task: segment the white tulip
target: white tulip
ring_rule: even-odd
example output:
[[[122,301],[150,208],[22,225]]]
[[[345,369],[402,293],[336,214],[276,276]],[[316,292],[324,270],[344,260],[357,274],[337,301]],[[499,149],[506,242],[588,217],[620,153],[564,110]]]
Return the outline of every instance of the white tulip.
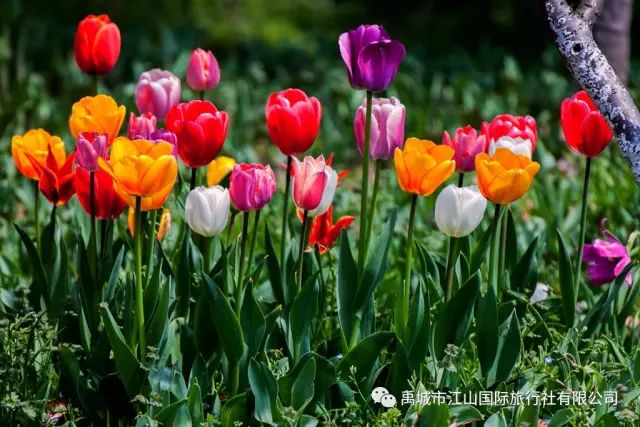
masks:
[[[210,237],[219,233],[226,227],[228,221],[230,209],[230,196],[228,190],[220,186],[216,185],[208,188],[202,187],[197,187],[190,191],[186,199],[185,206],[185,219],[190,228],[196,233],[206,237]]]
[[[469,234],[475,230],[482,220],[487,205],[487,201],[478,190],[477,186],[460,187],[450,184],[441,191],[437,198],[435,206],[435,220],[438,227],[442,232],[452,237],[463,237]]]
[[[495,141],[491,141],[489,148],[489,156],[492,157],[496,154],[495,153],[498,148],[506,148],[513,152],[514,154],[523,155],[529,158],[533,157],[532,156],[532,142],[528,139],[524,139],[520,137],[513,138],[508,136],[504,136]]]
[[[529,300],[531,304],[534,304],[547,299],[548,297],[549,290],[549,286],[543,283],[538,283],[537,282],[536,287],[532,295]]]
[[[325,172],[327,175],[327,179],[326,183],[320,204],[314,209],[309,211],[308,214],[310,217],[314,217],[318,215],[324,214],[329,208],[333,201],[338,182],[338,177],[336,171],[329,167],[325,167]]]

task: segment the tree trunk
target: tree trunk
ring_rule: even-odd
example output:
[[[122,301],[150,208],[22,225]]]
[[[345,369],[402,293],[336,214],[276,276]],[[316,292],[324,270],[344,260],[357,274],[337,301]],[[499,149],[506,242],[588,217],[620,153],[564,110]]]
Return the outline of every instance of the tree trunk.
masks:
[[[605,0],[601,16],[596,21],[594,27],[594,36],[597,44],[603,52],[606,57],[623,84],[627,84],[628,80],[630,56],[630,33],[632,13],[632,0]]]

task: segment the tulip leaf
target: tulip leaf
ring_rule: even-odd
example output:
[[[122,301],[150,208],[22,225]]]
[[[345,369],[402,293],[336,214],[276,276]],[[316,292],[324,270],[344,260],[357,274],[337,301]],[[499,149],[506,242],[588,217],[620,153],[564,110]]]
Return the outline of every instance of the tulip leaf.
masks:
[[[187,397],[187,406],[191,420],[192,426],[200,426],[204,419],[202,400],[201,391],[197,380],[194,379],[190,384],[190,385]]]
[[[201,293],[197,299],[193,316],[194,320],[193,329],[196,351],[200,354],[207,360],[211,357],[219,346],[219,342],[216,334],[211,334],[211,328],[215,321],[212,314],[212,308],[207,293],[206,289],[201,289]]]
[[[476,243],[475,248],[472,253],[470,261],[470,271],[476,271],[480,269],[485,260],[487,249],[489,248],[492,235],[491,230],[491,226],[488,226],[484,231],[479,239]]]
[[[420,409],[418,420],[415,427],[449,427],[449,409],[447,405],[443,404],[431,404],[425,406]]]
[[[355,317],[355,303],[356,287],[358,280],[357,266],[352,254],[347,232],[344,229],[341,233],[337,273],[337,290],[336,295],[339,320],[344,343],[348,343],[353,333]]]
[[[229,360],[235,362],[239,361],[244,351],[244,339],[242,329],[239,321],[232,309],[226,297],[221,291],[218,285],[211,280],[208,275],[202,273],[202,277],[210,296],[211,314],[214,320],[214,326],[217,332],[223,351]]]
[[[506,252],[505,265],[506,269],[513,271],[519,258],[519,249],[517,236],[516,224],[514,219],[513,212],[510,208],[506,208],[506,216],[505,220],[507,221],[506,228],[507,235],[506,236],[506,247],[509,248]]]
[[[311,324],[317,312],[319,285],[317,280],[318,272],[316,272],[306,280],[301,290],[292,303],[288,322],[290,346],[294,361],[299,360],[302,355],[311,350]]]
[[[359,380],[364,378],[368,378],[372,373],[374,366],[382,351],[393,337],[394,333],[386,331],[380,331],[368,336],[364,338],[339,361],[336,367],[336,371],[338,376],[345,379],[349,377],[351,368],[355,368],[357,373],[356,378],[361,385],[365,384]]]
[[[146,332],[147,344],[155,347],[159,347],[160,342],[164,335],[169,325],[170,289],[169,283],[163,282],[162,284],[158,276],[158,286],[161,292],[158,298],[157,304],[146,323]]]
[[[240,425],[249,425],[248,414],[248,398],[247,393],[242,393],[232,397],[221,407],[220,416],[222,427],[236,427],[240,422]]]
[[[416,251],[416,257],[419,263],[423,276],[429,288],[429,290],[435,292],[434,302],[440,299],[445,295],[441,285],[440,276],[440,268],[438,264],[427,249],[420,243],[416,240],[414,243]]]
[[[419,288],[415,293],[411,302],[407,331],[410,335],[410,342],[408,343],[407,357],[410,367],[415,370],[418,369],[426,356],[431,336],[431,330],[430,307],[429,294],[424,292],[424,286],[422,280]],[[427,297],[426,302],[425,300],[425,294]]]
[[[255,400],[254,416],[257,421],[271,425],[275,425],[280,419],[280,414],[277,401],[278,391],[278,385],[275,378],[269,369],[264,363],[260,362],[255,359],[251,359],[249,363],[248,372],[248,378]]]
[[[574,285],[574,274],[568,248],[566,243],[560,231],[556,229],[556,233],[559,249],[559,259],[558,263],[559,271],[559,281],[563,307],[562,316],[566,326],[571,328],[574,324],[577,298],[577,290]]]
[[[529,290],[534,288],[537,281],[538,271],[538,267],[536,255],[536,251],[538,242],[538,237],[535,237],[525,252],[515,266],[510,276],[510,281],[516,290]]]
[[[120,274],[125,252],[125,247],[126,246],[122,245],[119,250],[114,261],[108,278],[106,282],[106,286],[103,288],[102,301],[103,302],[111,303],[115,294],[117,287],[118,279]]]
[[[259,351],[259,347],[262,341],[265,330],[265,319],[261,309],[254,297],[251,280],[245,287],[244,296],[241,311],[240,320],[246,342],[248,349],[248,356],[251,357]]]
[[[285,298],[280,267],[269,229],[268,225],[265,221],[265,248],[267,257],[266,261],[269,280],[274,295],[279,304],[285,304]]]
[[[495,359],[498,345],[498,312],[497,301],[493,287],[489,286],[486,294],[480,299],[476,315],[476,341],[479,360],[483,377],[487,377]]]
[[[291,402],[293,407],[298,411],[303,411],[306,406],[313,400],[315,390],[314,383],[316,372],[316,366],[314,358],[310,357],[304,365],[292,386],[292,398]]]
[[[496,357],[492,367],[488,374],[487,385],[490,386],[498,382],[507,380],[520,355],[521,341],[520,328],[515,308],[510,315],[500,326],[498,330],[498,345],[496,351]]]
[[[498,413],[495,413],[486,420],[484,424],[484,427],[507,427],[508,425],[506,420],[504,416],[501,412],[496,412]]]
[[[188,310],[190,297],[191,279],[192,270],[191,265],[193,258],[193,252],[191,244],[190,233],[186,232],[178,254],[178,264],[176,270],[176,305],[177,315],[182,317],[186,316]]]
[[[292,406],[293,392],[294,383],[299,382],[300,377],[303,376],[303,369],[307,368],[308,361],[314,359],[315,371],[313,381],[314,392],[313,401],[321,399],[330,386],[336,383],[335,367],[332,362],[316,353],[310,352],[303,355],[293,368],[283,376],[278,379],[279,396],[284,406]]]
[[[608,321],[612,315],[612,306],[622,286],[624,286],[626,276],[632,267],[629,263],[623,270],[613,283],[610,284],[607,290],[598,300],[582,321],[578,330],[584,331],[582,337],[584,340],[588,340],[594,336]]]

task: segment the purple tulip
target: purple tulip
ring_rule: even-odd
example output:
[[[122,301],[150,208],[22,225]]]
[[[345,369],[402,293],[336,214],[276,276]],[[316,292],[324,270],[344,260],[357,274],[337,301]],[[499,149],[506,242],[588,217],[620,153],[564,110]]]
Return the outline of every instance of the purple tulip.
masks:
[[[220,81],[220,69],[217,60],[211,51],[206,51],[200,48],[197,48],[192,52],[186,74],[186,79],[189,87],[195,91],[203,91],[212,89],[218,85]]]
[[[172,154],[177,157],[178,153],[178,141],[176,135],[172,132],[168,131],[164,129],[158,129],[151,132],[148,139],[154,142],[163,141],[170,143],[173,147]]]
[[[136,105],[140,113],[150,113],[160,119],[164,119],[169,110],[180,101],[181,87],[180,81],[175,75],[168,71],[159,69],[154,69],[144,72],[140,75],[135,92],[135,97]]]
[[[130,115],[128,127],[128,135],[129,139],[149,139],[152,132],[156,131],[156,126],[157,120],[155,116],[151,113],[147,113],[143,114],[138,117],[132,112]]]
[[[276,189],[276,185],[275,176],[270,166],[258,164],[248,164],[242,163],[235,166],[230,177],[230,182],[229,191],[232,202],[235,208],[243,212],[252,211],[256,211],[264,207],[272,197]]]
[[[597,239],[591,244],[585,244],[584,249],[583,260],[588,266],[587,268],[589,280],[595,285],[601,285],[612,282],[617,278],[631,261],[630,257],[625,246],[610,232],[605,228],[606,218],[602,218],[600,225],[600,229],[605,239]],[[625,278],[625,282],[631,286],[632,281],[632,276],[630,271]]]
[[[405,116],[406,114],[404,105],[396,98],[377,98],[373,100],[372,111],[370,141],[370,157],[374,159],[388,159],[392,157],[396,147],[402,147],[404,140]],[[354,131],[358,148],[361,154],[363,153],[365,132],[366,114],[366,101],[365,99],[359,108],[357,109],[354,121]]]
[[[374,92],[379,92],[387,89],[396,75],[400,62],[405,58],[405,48],[401,42],[391,39],[384,28],[379,25],[362,25],[355,29],[341,34],[339,38],[339,47],[342,58],[346,65],[351,86],[356,89],[364,89]]]
[[[108,138],[106,134],[100,134],[93,132],[81,132],[79,135],[76,146],[75,155],[75,161],[77,165],[89,171],[96,171],[98,166],[97,164],[99,156],[105,158]]]

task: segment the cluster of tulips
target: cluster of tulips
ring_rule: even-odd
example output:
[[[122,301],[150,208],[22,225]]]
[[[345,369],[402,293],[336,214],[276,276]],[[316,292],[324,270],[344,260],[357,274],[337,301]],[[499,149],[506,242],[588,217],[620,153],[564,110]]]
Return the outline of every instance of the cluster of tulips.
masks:
[[[12,138],[12,154],[19,172],[33,181],[54,207],[65,204],[74,194],[91,219],[91,235],[97,234],[95,220],[114,220],[129,206],[129,226],[135,241],[137,315],[140,339],[144,344],[142,297],[142,231],[151,229],[160,239],[170,223],[170,214],[162,210],[173,189],[179,173],[179,160],[191,170],[190,189],[184,205],[184,219],[192,231],[207,238],[220,234],[239,212],[244,213],[237,297],[241,298],[246,258],[252,261],[260,212],[272,198],[277,190],[276,176],[269,165],[240,163],[220,155],[230,124],[229,114],[203,98],[205,93],[220,83],[219,64],[212,53],[198,48],[192,52],[185,80],[201,99],[181,101],[181,80],[169,71],[154,69],[141,73],[134,94],[139,116],[131,112],[126,136],[119,136],[125,117],[125,108],[104,93],[86,97],[73,104],[68,127],[77,144],[68,156],[62,139],[38,128]],[[362,272],[372,232],[382,162],[393,158],[399,188],[412,196],[408,233],[406,273],[399,297],[403,308],[397,312],[396,328],[406,328],[410,294],[413,228],[418,196],[428,197],[458,171],[458,183],[446,186],[437,197],[434,216],[439,229],[451,238],[447,266],[447,299],[451,296],[452,271],[457,259],[457,239],[472,233],[481,223],[489,200],[495,204],[490,251],[490,283],[497,288],[504,280],[506,217],[499,212],[528,193],[541,166],[532,159],[537,143],[536,121],[530,116],[499,115],[478,130],[469,126],[461,127],[451,135],[444,131],[441,144],[417,138],[404,139],[405,107],[397,98],[374,97],[389,88],[405,55],[405,47],[378,25],[364,25],[340,35],[339,47],[352,88],[366,91],[365,99],[354,115],[354,136],[363,159],[358,266]],[[322,255],[356,218],[348,215],[333,222],[333,199],[343,173],[337,173],[323,156],[298,158],[310,148],[318,136],[322,115],[321,101],[298,89],[288,89],[272,94],[266,102],[265,117],[269,137],[287,159],[281,239],[281,264],[285,258],[290,193],[302,223],[296,282],[298,291],[302,285],[302,254],[309,245]],[[584,202],[591,158],[598,155],[613,137],[609,127],[585,92],[580,92],[562,103],[561,122],[569,147],[587,157]],[[116,63],[120,52],[120,30],[106,15],[88,16],[78,25],[74,49],[77,64],[84,72],[96,77],[108,73]],[[624,262],[611,259],[597,242],[584,253],[591,269],[602,278],[621,272]],[[198,170],[207,166],[207,187],[198,186]],[[254,215],[253,234],[247,258],[246,254],[250,213]],[[585,206],[583,202],[579,264],[584,242]],[[369,191],[370,162],[375,162],[373,189]],[[477,185],[463,185],[473,171]],[[204,266],[209,269],[211,254],[204,251]],[[228,189],[219,185],[229,173]]]

